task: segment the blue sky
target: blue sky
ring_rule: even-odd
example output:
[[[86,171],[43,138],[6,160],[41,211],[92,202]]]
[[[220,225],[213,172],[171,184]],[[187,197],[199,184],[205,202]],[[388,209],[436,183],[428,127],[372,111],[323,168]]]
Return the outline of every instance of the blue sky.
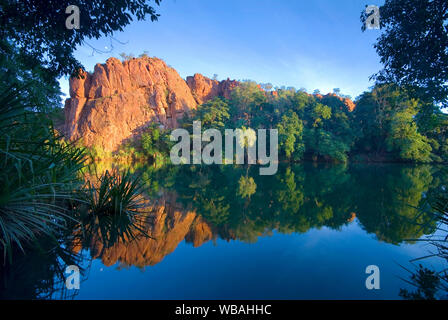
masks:
[[[369,76],[381,69],[378,57],[372,45],[380,33],[376,30],[361,31],[360,14],[367,4],[381,5],[384,1],[366,0],[231,0],[222,1],[211,0],[163,0],[158,10],[161,16],[158,22],[144,21],[132,23],[121,32],[113,36],[121,42],[113,41],[113,50],[107,54],[92,53],[92,49],[87,45],[77,48],[75,55],[90,72],[96,63],[103,63],[111,56],[119,57],[120,52],[132,53],[137,56],[145,51],[151,56],[159,57],[176,69],[183,78],[198,72],[210,77],[217,73],[219,79],[229,78],[238,80],[249,79],[262,83],[270,82],[275,86],[293,86],[297,88],[305,88],[310,92],[317,88],[324,93],[330,92],[334,88],[340,88],[343,94],[349,94],[354,98],[370,87]],[[88,44],[100,50],[110,51],[110,38],[95,40],[87,40]],[[68,79],[64,78],[60,80],[62,91],[68,94]]]

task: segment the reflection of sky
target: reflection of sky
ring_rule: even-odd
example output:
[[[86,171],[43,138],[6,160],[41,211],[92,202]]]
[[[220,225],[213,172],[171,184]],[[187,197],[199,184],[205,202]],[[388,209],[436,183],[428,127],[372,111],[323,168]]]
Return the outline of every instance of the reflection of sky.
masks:
[[[377,30],[361,31],[360,13],[367,3],[363,0],[318,0],[314,1],[234,0],[227,1],[191,0],[163,0],[159,10],[161,17],[155,24],[149,21],[133,23],[114,36],[125,45],[113,41],[114,50],[110,53],[91,56],[92,50],[87,46],[80,47],[75,55],[90,72],[96,63],[102,63],[111,55],[118,57],[121,52],[131,53],[138,55],[147,50],[150,56],[156,56],[163,59],[184,77],[198,73],[211,77],[217,73],[220,80],[229,77],[233,79],[251,79],[261,83],[270,82],[275,86],[293,86],[297,88],[305,87],[309,92],[318,89],[325,93],[339,87],[343,93],[355,97],[372,85],[367,78],[380,69],[379,59],[372,45],[379,34]],[[88,42],[99,50],[110,50],[110,42],[107,38]],[[68,94],[68,81],[62,78],[61,83],[64,92]],[[368,4],[382,4],[381,0],[372,0]]]
[[[261,237],[255,245],[234,241],[229,242],[218,240],[214,245],[211,241],[197,248],[182,241],[176,250],[157,265],[141,270],[134,267],[118,271],[118,266],[104,267],[98,259],[93,262],[87,281],[83,282],[77,298],[82,299],[100,298],[105,299],[396,299],[400,288],[410,288],[400,277],[408,278],[408,274],[398,264],[411,268],[409,260],[428,254],[428,247],[421,244],[405,244],[398,246],[376,241],[373,235],[366,232],[355,222],[337,231],[325,227],[319,230],[313,229],[304,234],[283,235],[276,233],[269,237]],[[365,286],[366,275],[365,270],[368,265],[376,265],[380,268],[381,290],[368,291]],[[424,260],[421,264],[439,268],[439,260]]]

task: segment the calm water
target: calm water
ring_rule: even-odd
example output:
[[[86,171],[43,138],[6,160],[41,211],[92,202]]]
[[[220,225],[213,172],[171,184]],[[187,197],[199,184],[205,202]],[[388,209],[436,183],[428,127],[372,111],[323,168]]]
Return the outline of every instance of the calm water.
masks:
[[[441,168],[430,166],[374,165],[331,166],[306,164],[280,168],[276,176],[258,176],[258,168],[236,167],[192,167],[186,166],[157,170],[150,166],[137,169],[146,185],[148,204],[137,225],[126,225],[126,221],[92,221],[84,234],[77,229],[56,248],[48,246],[44,241],[40,248],[17,260],[12,267],[2,272],[3,285],[0,289],[0,297],[7,298],[134,299],[397,299],[400,289],[410,287],[403,279],[410,276],[402,267],[413,268],[410,260],[427,255],[432,248],[425,243],[413,241],[435,232],[437,223],[423,210],[428,199],[445,186],[448,178]],[[63,290],[62,274],[67,264],[77,264],[83,267],[80,290],[71,291]],[[368,265],[378,265],[381,273],[381,290],[368,291],[365,285],[366,275],[365,270]],[[436,259],[426,259],[418,263],[438,269],[446,262]]]

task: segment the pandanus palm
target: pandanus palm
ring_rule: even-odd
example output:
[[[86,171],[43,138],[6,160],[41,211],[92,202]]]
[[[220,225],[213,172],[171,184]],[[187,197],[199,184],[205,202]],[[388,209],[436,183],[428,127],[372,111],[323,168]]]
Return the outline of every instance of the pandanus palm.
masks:
[[[81,182],[78,174],[84,165],[84,151],[69,144],[64,143],[56,133],[47,112],[41,106],[29,105],[25,91],[10,86],[10,88],[0,88],[0,251],[4,251],[4,258],[14,244],[23,249],[23,244],[34,239],[40,234],[51,234],[56,229],[62,227],[69,216],[67,210],[67,203],[77,200],[76,191]]]

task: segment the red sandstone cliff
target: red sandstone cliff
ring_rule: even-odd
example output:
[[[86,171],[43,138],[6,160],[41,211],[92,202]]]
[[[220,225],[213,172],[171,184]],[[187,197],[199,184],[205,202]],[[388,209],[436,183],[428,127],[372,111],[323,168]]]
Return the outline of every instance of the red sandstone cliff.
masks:
[[[228,79],[223,81],[219,81],[210,79],[200,74],[196,74],[193,76],[187,77],[186,81],[191,90],[194,97],[198,104],[201,104],[217,96],[223,97],[230,100],[230,94],[233,89],[238,85],[238,81]]]
[[[86,146],[98,145],[107,151],[115,151],[123,141],[137,134],[151,122],[157,122],[168,128],[176,127],[178,119],[191,109],[196,108],[197,104],[188,86],[175,70],[169,67],[160,59],[150,58],[133,59],[123,62],[111,57],[103,64],[97,64],[92,74],[84,72],[84,79],[70,78],[70,96],[65,105],[65,132],[70,140],[81,139]]]
[[[187,112],[204,102],[216,96],[221,95],[228,98],[232,90],[239,82],[227,80],[220,82],[210,79],[198,74],[188,78],[187,82],[180,77],[176,70],[168,66],[161,59],[145,57],[122,62],[115,58],[109,58],[105,64],[96,64],[93,73],[82,72],[83,78],[70,78],[70,97],[65,104],[65,134],[71,141],[81,139],[85,146],[99,146],[108,151],[114,151],[127,139],[138,134],[152,122],[157,122],[167,128],[175,128],[178,120]]]
[[[116,151],[121,144],[128,139],[140,134],[148,125],[155,122],[167,128],[177,128],[177,120],[201,104],[217,96],[221,96],[229,99],[231,92],[240,83],[234,80],[216,81],[198,74],[183,80],[176,71],[160,59],[145,57],[122,62],[115,58],[109,58],[105,64],[96,64],[93,73],[82,72],[83,78],[70,78],[70,98],[66,99],[64,133],[71,140],[81,140],[86,147],[97,146],[107,151]],[[331,94],[324,96],[316,95],[319,99],[335,96],[351,111],[356,107],[351,100]],[[271,96],[276,96],[277,92],[270,92]]]

